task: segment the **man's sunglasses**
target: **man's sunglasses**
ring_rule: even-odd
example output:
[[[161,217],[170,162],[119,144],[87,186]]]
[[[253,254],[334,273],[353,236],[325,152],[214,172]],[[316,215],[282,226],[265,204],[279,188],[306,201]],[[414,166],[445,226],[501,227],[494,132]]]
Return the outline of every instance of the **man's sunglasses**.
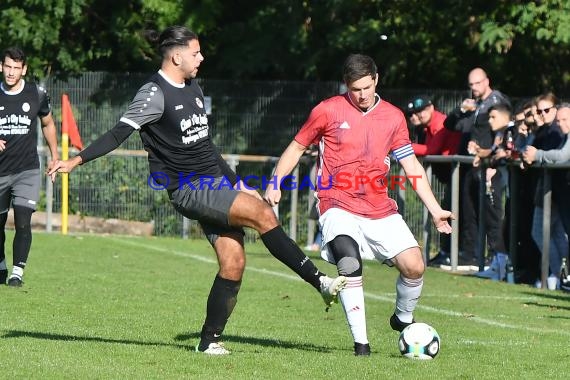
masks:
[[[553,107],[554,109],[554,106],[549,107],[544,109],[537,109],[537,114],[541,115],[543,113],[548,114]]]

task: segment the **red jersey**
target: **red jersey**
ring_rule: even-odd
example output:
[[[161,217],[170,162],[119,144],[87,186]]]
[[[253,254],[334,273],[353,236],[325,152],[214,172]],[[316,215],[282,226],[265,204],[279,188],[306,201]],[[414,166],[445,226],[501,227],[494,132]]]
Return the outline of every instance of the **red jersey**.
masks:
[[[405,117],[398,108],[376,96],[376,104],[367,111],[363,111],[352,103],[347,94],[332,97],[323,101],[314,108],[307,120],[295,137],[296,141],[305,146],[319,144],[319,156],[316,189],[319,213],[322,214],[330,208],[340,208],[355,214],[370,218],[381,218],[397,213],[397,203],[388,197],[388,189],[393,185],[389,174],[390,166],[390,151],[398,160],[413,154]]]
[[[432,155],[453,155],[457,153],[460,143],[461,137],[461,133],[449,130],[444,127],[444,120],[446,119],[446,115],[434,109],[430,123],[427,126],[425,130],[426,134],[425,144],[412,144],[414,152],[417,156]]]

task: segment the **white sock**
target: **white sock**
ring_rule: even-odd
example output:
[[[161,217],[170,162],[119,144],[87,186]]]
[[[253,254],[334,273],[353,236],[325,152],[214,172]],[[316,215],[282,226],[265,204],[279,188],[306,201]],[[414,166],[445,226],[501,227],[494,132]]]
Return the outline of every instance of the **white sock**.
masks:
[[[0,260],[0,270],[6,270],[7,268],[6,264],[6,260],[4,258],[1,262]]]
[[[22,279],[24,271],[24,269],[20,267],[16,266],[13,266],[12,273],[10,277],[11,278],[18,277],[16,278]]]
[[[363,344],[369,343],[367,338],[365,310],[362,276],[356,277],[347,277],[347,283],[344,289],[339,292],[339,298],[344,309],[348,324],[355,342]]]
[[[421,293],[423,286],[423,276],[418,279],[409,279],[399,275],[396,284],[396,290],[397,294],[396,301],[396,308],[395,313],[402,323],[411,323],[413,320],[413,312],[421,295]]]

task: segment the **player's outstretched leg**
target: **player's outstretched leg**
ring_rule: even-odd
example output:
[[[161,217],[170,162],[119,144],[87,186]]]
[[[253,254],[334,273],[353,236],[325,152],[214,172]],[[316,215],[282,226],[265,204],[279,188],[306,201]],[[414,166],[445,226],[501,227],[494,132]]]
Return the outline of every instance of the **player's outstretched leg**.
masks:
[[[344,287],[346,280],[343,276],[331,278],[319,270],[294,241],[289,238],[279,223],[272,208],[268,204],[249,195],[240,192],[235,199],[230,209],[230,224],[235,225],[246,226],[254,229],[259,232],[262,241],[272,255],[319,291],[326,305],[329,306],[337,301],[338,292]]]
[[[271,254],[280,261],[291,269],[307,282],[320,292],[323,299],[327,307],[338,301],[337,295],[339,291],[345,287],[346,279],[343,275],[332,279],[319,270],[314,264],[303,252],[292,239],[289,238],[281,226],[277,226],[261,235],[261,239]]]

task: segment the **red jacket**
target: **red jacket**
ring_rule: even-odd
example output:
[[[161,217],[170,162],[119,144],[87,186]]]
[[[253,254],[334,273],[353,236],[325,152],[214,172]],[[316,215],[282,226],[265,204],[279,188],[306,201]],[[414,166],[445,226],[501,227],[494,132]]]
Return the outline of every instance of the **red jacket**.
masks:
[[[446,118],[446,115],[434,109],[430,123],[427,125],[426,132],[425,144],[421,144],[413,143],[412,146],[416,156],[435,155],[453,155],[457,153],[461,139],[461,133],[452,131],[445,128],[443,123]]]

